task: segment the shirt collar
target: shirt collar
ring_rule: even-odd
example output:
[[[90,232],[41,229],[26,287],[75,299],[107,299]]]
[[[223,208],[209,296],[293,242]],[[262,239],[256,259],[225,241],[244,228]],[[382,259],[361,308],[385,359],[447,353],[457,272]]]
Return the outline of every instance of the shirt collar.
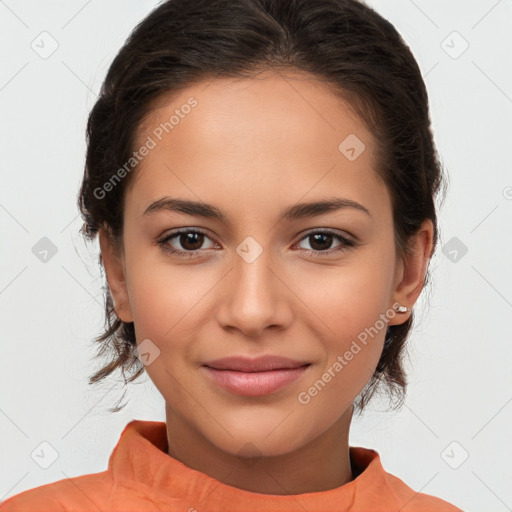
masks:
[[[311,511],[330,508],[340,511],[347,510],[364,510],[366,506],[374,505],[376,496],[382,497],[381,504],[385,506],[393,493],[386,481],[386,473],[381,464],[379,454],[374,450],[361,447],[350,447],[349,451],[352,468],[357,469],[358,477],[338,488],[318,492],[290,495],[274,495],[255,493],[227,485],[199,471],[192,469],[168,454],[167,428],[165,422],[134,420],[127,424],[109,460],[108,470],[112,473],[114,480],[126,484],[131,481],[135,487],[146,486],[151,489],[151,496],[161,495],[166,498],[183,499],[190,503],[190,508],[213,511],[231,509],[233,503],[243,503],[246,511],[265,509],[269,511],[299,510],[303,508]],[[388,505],[397,504],[393,499]]]

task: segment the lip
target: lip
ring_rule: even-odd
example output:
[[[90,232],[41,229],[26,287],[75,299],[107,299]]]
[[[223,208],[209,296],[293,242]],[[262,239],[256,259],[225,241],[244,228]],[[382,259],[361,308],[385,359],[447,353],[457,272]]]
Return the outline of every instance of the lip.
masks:
[[[218,385],[235,394],[250,396],[260,396],[270,394],[282,389],[298,379],[306,372],[311,365],[307,362],[294,360],[278,356],[265,356],[254,359],[243,357],[229,357],[206,362],[202,367],[208,376]]]
[[[245,356],[232,356],[205,362],[203,365],[214,369],[223,370],[230,370],[244,372],[261,372],[273,370],[287,369],[291,369],[310,364],[306,361],[300,361],[280,356],[268,355],[255,358],[249,358]]]

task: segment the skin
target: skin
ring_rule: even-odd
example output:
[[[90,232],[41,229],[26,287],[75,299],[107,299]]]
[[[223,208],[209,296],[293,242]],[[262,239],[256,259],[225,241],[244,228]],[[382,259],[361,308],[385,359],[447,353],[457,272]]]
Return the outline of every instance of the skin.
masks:
[[[254,78],[213,80],[192,85],[177,95],[160,97],[139,129],[140,143],[192,96],[199,104],[140,162],[125,194],[123,237],[120,244],[113,243],[105,230],[100,230],[100,245],[109,285],[118,316],[125,322],[134,322],[138,345],[148,338],[161,352],[145,369],[165,400],[170,456],[229,485],[263,494],[296,494],[333,489],[353,480],[348,441],[354,401],[375,370],[384,343],[385,327],[307,404],[299,403],[298,394],[309,389],[364,330],[374,324],[396,301],[411,308],[421,292],[432,247],[433,225],[427,219],[413,241],[411,255],[405,258],[396,254],[390,194],[376,172],[375,139],[346,103],[315,78],[301,73],[278,74],[267,72]],[[205,361],[233,355],[259,356],[266,354],[280,355],[312,363],[303,377],[276,393],[258,397],[237,396],[211,383],[200,367]],[[351,207],[296,220],[279,220],[280,211],[297,203],[334,197],[360,202],[372,215]],[[163,210],[144,216],[147,206],[166,196],[208,203],[225,212],[225,221]],[[158,242],[177,228],[198,228],[207,235],[192,243],[182,236],[167,241],[172,248],[198,252],[192,259],[165,252]],[[365,150],[352,162],[337,147],[351,133],[365,143]],[[249,235],[262,247],[262,253],[249,264],[235,250]],[[333,237],[316,243],[310,235],[328,229],[358,243],[337,252],[344,244]],[[407,321],[408,313],[391,317],[389,326]],[[252,462],[240,455],[249,455],[249,442],[256,457]]]

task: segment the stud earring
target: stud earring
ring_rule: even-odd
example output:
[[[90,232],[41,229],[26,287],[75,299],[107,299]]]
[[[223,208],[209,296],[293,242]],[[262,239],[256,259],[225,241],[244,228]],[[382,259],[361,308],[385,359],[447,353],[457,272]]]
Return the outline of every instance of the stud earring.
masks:
[[[405,313],[410,312],[410,309],[405,306],[401,304],[398,303],[394,305],[394,308],[397,313]]]

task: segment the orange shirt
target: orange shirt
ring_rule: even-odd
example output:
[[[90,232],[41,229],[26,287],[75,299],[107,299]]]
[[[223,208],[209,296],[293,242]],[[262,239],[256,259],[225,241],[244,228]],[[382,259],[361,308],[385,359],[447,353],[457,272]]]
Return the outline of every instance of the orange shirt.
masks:
[[[436,497],[415,492],[398,478],[386,472],[381,465],[379,454],[373,450],[360,447],[350,447],[350,456],[353,467],[357,467],[360,472],[358,476],[346,484],[332,490],[292,495],[275,495],[254,493],[227,485],[201,472],[190,468],[167,454],[167,432],[165,422],[133,420],[125,427],[117,444],[110,457],[107,471],[62,480],[24,491],[4,501],[0,506],[1,512],[93,512],[135,512],[178,511],[182,512],[275,511],[290,511],[397,512],[462,512],[458,508]]]

